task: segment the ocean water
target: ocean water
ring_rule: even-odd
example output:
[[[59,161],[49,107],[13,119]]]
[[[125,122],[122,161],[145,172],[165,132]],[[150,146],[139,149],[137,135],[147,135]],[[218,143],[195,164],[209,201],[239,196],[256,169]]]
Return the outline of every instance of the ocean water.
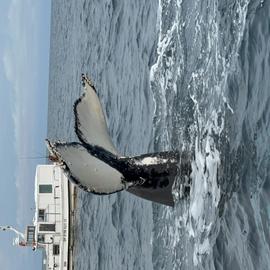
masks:
[[[52,4],[48,129],[48,139],[77,140],[74,133],[73,104],[82,91],[80,84],[80,73],[88,73],[94,82],[103,106],[112,139],[122,155],[134,155],[157,151],[176,149],[189,149],[192,160],[192,184],[189,198],[180,198],[175,188],[176,208],[170,208],[142,200],[126,192],[102,197],[79,191],[76,219],[75,269],[231,269],[269,269],[270,261],[270,149],[270,41],[270,1],[232,0],[228,1],[172,0],[146,1],[102,0],[73,1],[55,0]]]

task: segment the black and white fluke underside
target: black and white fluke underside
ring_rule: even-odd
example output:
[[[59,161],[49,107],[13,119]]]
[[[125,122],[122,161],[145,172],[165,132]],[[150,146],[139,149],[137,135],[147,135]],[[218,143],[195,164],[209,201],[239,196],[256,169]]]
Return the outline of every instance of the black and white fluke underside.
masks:
[[[75,131],[80,142],[52,142],[47,139],[47,145],[52,159],[60,164],[68,178],[80,187],[86,191],[94,193],[99,195],[110,194],[120,191],[125,190],[144,199],[170,206],[174,206],[174,202],[172,194],[172,188],[175,180],[178,175],[185,175],[189,178],[191,171],[191,166],[189,160],[185,154],[174,151],[147,154],[131,157],[124,157],[119,155],[109,135],[108,130],[100,101],[95,88],[90,80],[84,75],[82,75],[82,81],[84,88],[84,92],[80,98],[74,103],[75,127]]]

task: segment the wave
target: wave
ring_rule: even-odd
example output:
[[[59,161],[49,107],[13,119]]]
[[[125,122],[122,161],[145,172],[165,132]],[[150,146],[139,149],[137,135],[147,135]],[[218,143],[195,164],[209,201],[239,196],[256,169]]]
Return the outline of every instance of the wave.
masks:
[[[222,6],[215,2],[201,4],[201,1],[178,1],[160,0],[158,12],[158,27],[157,55],[155,64],[151,67],[150,78],[150,83],[155,103],[155,115],[154,119],[156,143],[156,150],[173,148],[180,149],[187,149],[193,153],[194,159],[192,167],[192,182],[189,200],[179,200],[177,209],[158,208],[155,212],[155,220],[162,224],[162,226],[157,225],[154,230],[155,244],[153,254],[153,260],[156,267],[172,263],[172,269],[178,269],[182,267],[190,269],[190,265],[200,268],[204,265],[210,265],[210,269],[214,269],[213,249],[219,229],[219,221],[220,207],[223,189],[221,188],[222,168],[223,153],[220,144],[226,144],[226,112],[234,113],[225,94],[229,74],[234,71],[237,58],[245,27],[248,1],[240,1],[230,8],[231,24],[226,26],[227,19],[223,17],[224,14],[228,15],[228,7]],[[230,35],[230,43],[224,47],[227,43],[226,30]],[[168,240],[162,243],[162,239]]]

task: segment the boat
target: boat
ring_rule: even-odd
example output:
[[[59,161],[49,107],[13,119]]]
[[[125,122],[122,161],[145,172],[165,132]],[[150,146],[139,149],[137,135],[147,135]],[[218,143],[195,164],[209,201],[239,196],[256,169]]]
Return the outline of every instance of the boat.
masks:
[[[23,247],[30,247],[33,251],[42,250],[44,255],[43,258],[43,269],[65,270],[69,270],[73,269],[73,235],[74,201],[75,191],[74,186],[70,183],[60,167],[60,166],[54,163],[55,164],[43,165],[38,165],[36,168],[35,183],[35,214],[32,225],[27,226],[24,234],[15,229],[11,226],[0,226],[1,231],[12,231],[16,233],[14,244]]]

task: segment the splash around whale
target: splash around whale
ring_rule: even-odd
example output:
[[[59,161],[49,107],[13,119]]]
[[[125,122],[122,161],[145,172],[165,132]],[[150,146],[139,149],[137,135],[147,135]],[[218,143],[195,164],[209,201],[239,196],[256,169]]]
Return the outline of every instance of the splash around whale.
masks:
[[[88,77],[82,74],[82,83],[85,91],[80,98],[75,101],[73,109],[75,117],[75,131],[80,142],[53,142],[47,139],[46,141],[51,159],[60,164],[64,172],[71,181],[84,190],[99,195],[106,195],[125,190],[137,196],[151,201],[170,206],[174,206],[174,201],[172,189],[177,178],[190,180],[191,168],[191,164],[189,156],[186,152],[170,151],[145,154],[139,156],[127,157],[120,156],[113,143],[109,134],[101,104],[98,97],[97,92],[93,84]]]

